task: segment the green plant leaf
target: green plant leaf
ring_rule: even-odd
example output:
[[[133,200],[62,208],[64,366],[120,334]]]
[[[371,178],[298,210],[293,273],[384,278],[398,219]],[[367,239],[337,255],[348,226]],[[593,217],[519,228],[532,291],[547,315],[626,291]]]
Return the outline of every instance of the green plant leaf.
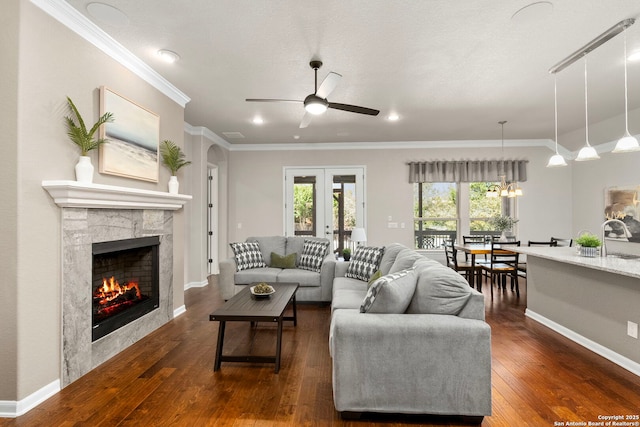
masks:
[[[182,151],[180,147],[173,142],[169,140],[164,140],[160,146],[160,151],[162,159],[163,164],[169,168],[173,176],[178,170],[185,166],[191,164],[191,161],[185,160],[185,155]]]

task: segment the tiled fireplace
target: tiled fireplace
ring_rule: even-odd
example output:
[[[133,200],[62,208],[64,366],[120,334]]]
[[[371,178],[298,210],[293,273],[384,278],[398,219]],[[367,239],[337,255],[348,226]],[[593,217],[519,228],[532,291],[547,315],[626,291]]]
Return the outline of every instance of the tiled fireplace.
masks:
[[[190,196],[90,184],[81,184],[74,181],[44,181],[43,185],[62,209],[62,364],[62,387],[69,384],[161,326],[173,318],[173,211],[181,208]],[[118,307],[119,312],[108,322],[113,324],[96,326],[96,312],[104,313],[105,308],[95,308],[96,301],[110,298],[116,302],[123,302]],[[137,314],[128,311],[128,306],[135,306]],[[96,333],[103,326],[110,329]]]

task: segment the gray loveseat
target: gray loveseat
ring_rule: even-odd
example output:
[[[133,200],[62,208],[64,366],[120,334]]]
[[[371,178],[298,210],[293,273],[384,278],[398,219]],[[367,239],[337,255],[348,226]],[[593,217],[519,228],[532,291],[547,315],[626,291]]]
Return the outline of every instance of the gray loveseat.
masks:
[[[482,294],[471,288],[458,273],[399,244],[393,244],[386,247],[379,265],[383,277],[372,304],[367,282],[346,276],[350,263],[337,263],[333,287],[332,314],[330,330],[330,350],[333,366],[332,378],[335,408],[347,417],[363,412],[452,415],[468,417],[471,422],[481,422],[484,416],[491,414],[491,344],[490,327],[484,320],[484,299]],[[360,312],[367,296],[369,313]]]
[[[264,237],[248,237],[245,242],[257,242],[266,267],[250,268],[238,271],[235,256],[220,262],[220,269],[219,284],[222,298],[228,300],[248,284],[261,281],[270,282],[297,282],[300,286],[296,294],[297,301],[327,302],[331,300],[331,292],[336,261],[334,256],[329,249],[318,272],[299,268],[301,255],[303,251],[305,240],[329,243],[328,239],[312,237],[296,236],[287,237],[281,236],[268,236]],[[271,264],[271,256],[272,252],[282,257],[296,253],[295,268],[274,268]]]

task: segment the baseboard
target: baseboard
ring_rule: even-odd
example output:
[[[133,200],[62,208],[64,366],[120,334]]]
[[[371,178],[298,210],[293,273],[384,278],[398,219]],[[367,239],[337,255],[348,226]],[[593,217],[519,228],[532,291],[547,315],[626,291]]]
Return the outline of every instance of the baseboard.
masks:
[[[29,396],[19,401],[0,401],[0,418],[14,418],[23,415],[53,395],[60,391],[60,380],[58,379],[43,387]]]
[[[203,280],[205,281],[197,282],[192,282],[185,284],[184,289],[185,291],[191,288],[202,287],[203,287],[208,285],[208,280]]]
[[[640,364],[624,356],[567,328],[533,311],[526,309],[524,315],[546,326],[558,333],[601,356],[605,358],[636,375],[640,376]]]
[[[186,312],[186,308],[185,305],[182,305],[174,310],[173,314],[173,318],[176,318]]]

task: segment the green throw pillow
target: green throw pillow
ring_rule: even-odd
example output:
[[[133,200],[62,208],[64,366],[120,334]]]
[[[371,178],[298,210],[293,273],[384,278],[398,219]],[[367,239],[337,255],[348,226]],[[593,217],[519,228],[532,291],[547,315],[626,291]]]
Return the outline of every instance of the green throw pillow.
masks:
[[[370,287],[375,281],[381,277],[382,277],[382,274],[380,270],[376,270],[370,278],[368,282],[368,287]]]
[[[271,255],[271,264],[270,266],[275,268],[292,269],[296,268],[296,258],[297,254],[293,253],[285,256],[281,256],[276,253],[272,252]]]

